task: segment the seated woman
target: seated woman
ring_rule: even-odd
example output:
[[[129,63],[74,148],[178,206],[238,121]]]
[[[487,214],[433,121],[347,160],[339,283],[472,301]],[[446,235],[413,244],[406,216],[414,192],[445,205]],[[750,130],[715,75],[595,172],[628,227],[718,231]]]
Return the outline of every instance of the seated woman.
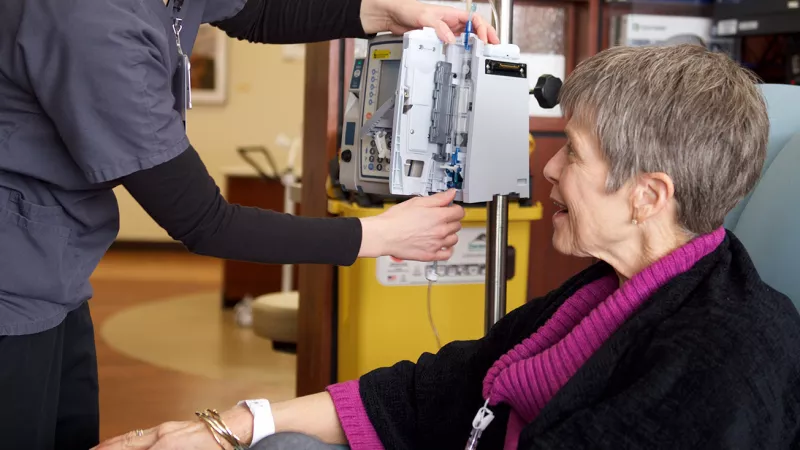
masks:
[[[303,433],[330,444],[347,444],[353,449],[464,449],[475,428],[482,428],[476,449],[569,449],[798,448],[800,439],[800,316],[788,298],[763,283],[738,238],[722,228],[724,217],[757,183],[765,158],[769,126],[766,105],[752,77],[729,58],[690,44],[666,47],[612,48],[584,61],[565,82],[560,98],[568,119],[566,144],[547,164],[543,174],[552,184],[551,198],[556,204],[553,244],[562,253],[601,260],[569,280],[558,289],[509,313],[481,340],[449,343],[436,354],[423,354],[416,363],[406,361],[368,373],[359,379],[330,386],[326,392],[272,405],[272,416],[255,408],[255,441],[274,431]],[[158,440],[177,443],[176,448],[219,448],[203,423],[168,424],[130,440],[130,448],[147,448]],[[223,413],[223,420],[245,442],[253,441],[254,415],[243,405]],[[258,448],[282,448],[277,434],[262,441]]]

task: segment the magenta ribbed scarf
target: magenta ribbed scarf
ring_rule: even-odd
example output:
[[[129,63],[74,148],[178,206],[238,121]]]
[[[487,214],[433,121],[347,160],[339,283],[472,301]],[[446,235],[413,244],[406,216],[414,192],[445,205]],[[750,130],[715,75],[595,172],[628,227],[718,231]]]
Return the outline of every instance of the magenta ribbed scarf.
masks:
[[[524,426],[534,420],[545,405],[611,335],[659,288],[671,279],[689,269],[699,260],[716,249],[725,237],[725,230],[721,227],[712,233],[694,239],[634,276],[620,288],[616,275],[609,275],[584,286],[571,296],[539,330],[500,358],[488,371],[483,384],[483,394],[492,406],[503,402],[511,406],[512,410],[507,428],[505,450],[516,450],[519,436]],[[359,395],[358,380],[328,387],[352,450],[383,450],[377,435],[371,425]]]

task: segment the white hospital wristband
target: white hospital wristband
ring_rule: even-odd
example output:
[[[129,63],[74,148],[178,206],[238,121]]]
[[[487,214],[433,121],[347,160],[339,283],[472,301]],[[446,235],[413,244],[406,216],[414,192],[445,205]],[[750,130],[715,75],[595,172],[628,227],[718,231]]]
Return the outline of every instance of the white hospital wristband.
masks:
[[[253,416],[253,432],[251,444],[254,444],[268,436],[275,434],[275,424],[274,419],[269,401],[265,399],[244,400],[237,404],[245,404],[249,409]]]

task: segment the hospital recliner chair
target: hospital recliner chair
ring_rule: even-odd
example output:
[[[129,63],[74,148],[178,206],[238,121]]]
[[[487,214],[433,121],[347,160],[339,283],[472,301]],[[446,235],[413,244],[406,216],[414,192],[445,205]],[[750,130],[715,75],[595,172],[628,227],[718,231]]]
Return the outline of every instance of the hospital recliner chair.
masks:
[[[760,180],[756,187],[726,218],[725,227],[730,230],[740,239],[750,255],[761,277],[765,282],[791,299],[800,310],[800,270],[797,265],[800,248],[800,85],[761,85],[767,103],[771,128],[767,156]]]

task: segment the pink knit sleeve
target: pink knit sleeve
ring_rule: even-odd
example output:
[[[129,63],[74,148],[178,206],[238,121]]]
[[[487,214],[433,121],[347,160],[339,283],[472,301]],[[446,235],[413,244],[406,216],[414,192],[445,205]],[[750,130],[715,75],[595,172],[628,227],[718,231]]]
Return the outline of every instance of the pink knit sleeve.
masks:
[[[369,419],[360,397],[358,380],[354,380],[329,386],[327,390],[331,396],[340,421],[351,450],[384,450],[376,432]]]

